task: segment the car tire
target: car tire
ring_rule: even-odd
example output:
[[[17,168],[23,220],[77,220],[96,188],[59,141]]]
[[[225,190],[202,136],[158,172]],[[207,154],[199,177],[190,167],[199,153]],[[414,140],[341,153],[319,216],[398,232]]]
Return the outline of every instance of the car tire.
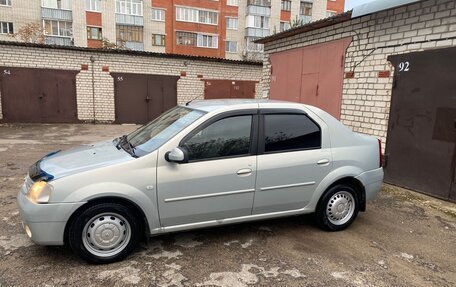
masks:
[[[70,223],[68,231],[68,245],[76,255],[85,260],[92,263],[101,264],[115,262],[123,259],[127,256],[137,247],[142,236],[142,225],[140,220],[133,210],[123,205],[116,203],[103,203],[94,205],[88,207],[78,214]]]
[[[359,210],[359,203],[356,191],[350,186],[342,184],[339,184],[332,187],[325,192],[318,203],[315,215],[318,225],[323,229],[329,231],[338,231],[343,230],[349,226],[355,219]]]

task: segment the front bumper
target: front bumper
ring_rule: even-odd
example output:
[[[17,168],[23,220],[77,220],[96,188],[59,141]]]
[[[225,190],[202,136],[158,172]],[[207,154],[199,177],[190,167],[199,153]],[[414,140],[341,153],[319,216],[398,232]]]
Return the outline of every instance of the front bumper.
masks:
[[[25,183],[21,190],[18,194],[17,201],[21,217],[22,217],[24,227],[32,241],[40,245],[64,245],[64,233],[66,224],[72,213],[78,208],[84,204],[84,202],[72,203],[60,203],[36,204],[30,201],[26,196],[26,186]]]
[[[360,180],[364,186],[366,195],[366,201],[368,201],[374,199],[377,194],[380,190],[383,182],[384,172],[383,173],[383,168],[379,168],[377,169],[371,170],[363,173],[356,177],[356,179]]]

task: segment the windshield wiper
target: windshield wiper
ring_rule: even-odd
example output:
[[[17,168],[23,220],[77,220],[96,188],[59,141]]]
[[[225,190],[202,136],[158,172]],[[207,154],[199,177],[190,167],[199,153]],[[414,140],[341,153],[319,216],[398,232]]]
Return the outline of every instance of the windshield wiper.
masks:
[[[127,141],[127,135],[124,135],[116,139],[118,140],[116,146],[116,147],[119,151],[120,149],[123,144],[126,139]]]
[[[135,148],[128,140],[127,135],[122,135],[124,136],[119,137],[116,146],[116,148],[120,150],[120,148],[121,148],[127,152],[133,157],[137,158],[138,157],[135,152]]]
[[[133,157],[137,158],[138,157],[135,152],[135,148],[126,138],[125,142],[124,147],[125,145],[126,144],[129,150],[129,152],[132,156]]]

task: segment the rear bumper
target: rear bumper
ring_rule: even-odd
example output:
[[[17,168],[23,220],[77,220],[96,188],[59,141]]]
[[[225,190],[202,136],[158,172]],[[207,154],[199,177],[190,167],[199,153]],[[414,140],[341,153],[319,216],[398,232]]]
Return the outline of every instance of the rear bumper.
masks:
[[[380,191],[383,181],[384,174],[383,169],[384,168],[379,168],[373,170],[362,173],[356,177],[364,186],[366,195],[366,201],[374,199],[379,191]]]
[[[64,232],[66,224],[70,216],[76,209],[84,204],[84,202],[78,203],[66,203],[44,204],[35,204],[28,199],[22,191],[20,191],[17,197],[17,201],[21,217],[23,221],[23,225],[27,234],[36,244],[43,245],[64,245]]]

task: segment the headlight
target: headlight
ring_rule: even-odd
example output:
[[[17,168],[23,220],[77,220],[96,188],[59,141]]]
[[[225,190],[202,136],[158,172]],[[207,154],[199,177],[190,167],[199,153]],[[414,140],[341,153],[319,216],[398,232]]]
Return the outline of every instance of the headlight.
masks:
[[[43,181],[39,181],[35,183],[34,183],[27,193],[27,196],[32,202],[37,203],[48,203],[49,201],[52,190],[52,186],[49,184]]]

